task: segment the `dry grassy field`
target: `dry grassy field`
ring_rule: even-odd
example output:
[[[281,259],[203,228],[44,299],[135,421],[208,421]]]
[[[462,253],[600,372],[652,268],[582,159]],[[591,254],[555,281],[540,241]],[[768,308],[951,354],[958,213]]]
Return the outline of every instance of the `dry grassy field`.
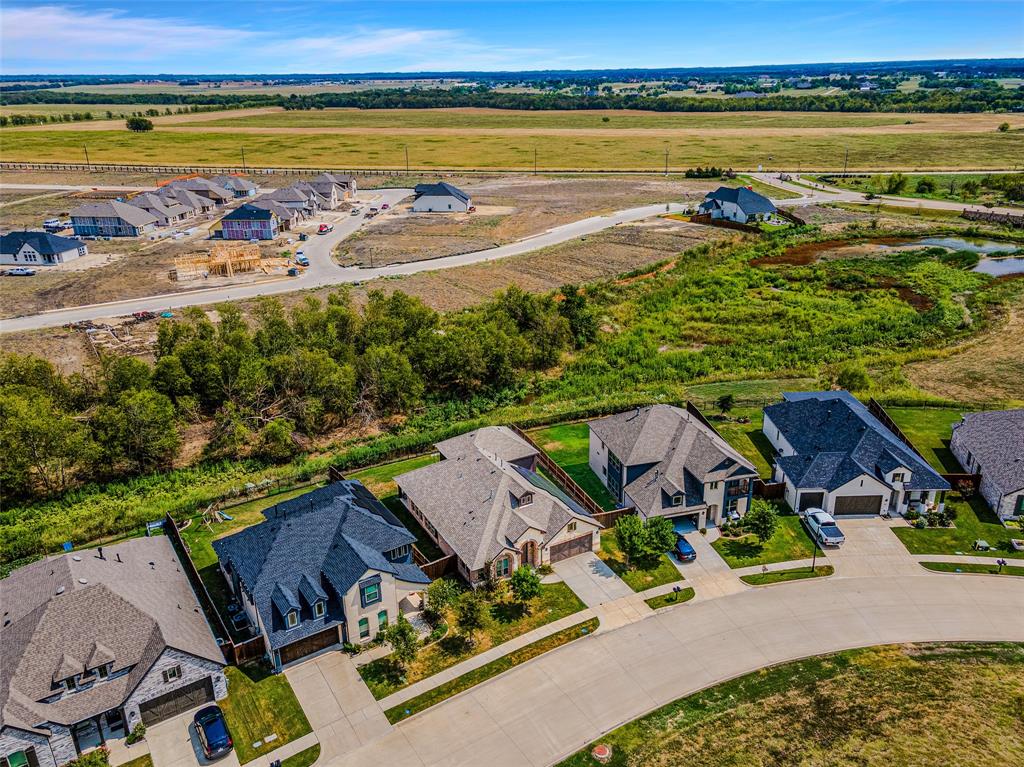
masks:
[[[534,165],[545,170],[655,170],[664,167],[666,149],[671,169],[713,164],[750,170],[760,166],[828,170],[841,169],[845,163],[850,170],[1006,168],[1024,153],[1024,118],[1002,115],[799,113],[654,113],[619,111],[540,112],[482,109],[432,110],[327,110],[302,112],[261,109],[156,118],[153,133],[132,134],[113,121],[4,129],[3,134],[5,160],[80,161],[82,145],[87,143],[94,162],[193,164],[239,164],[242,143],[251,166],[404,168],[407,150],[413,168],[528,169]],[[1004,134],[995,130],[1000,122],[1009,119],[1012,129]]]

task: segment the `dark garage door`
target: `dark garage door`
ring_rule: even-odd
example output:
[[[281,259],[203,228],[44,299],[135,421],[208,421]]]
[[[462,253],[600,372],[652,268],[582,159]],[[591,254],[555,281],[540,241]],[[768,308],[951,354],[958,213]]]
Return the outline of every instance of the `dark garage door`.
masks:
[[[282,666],[289,663],[338,643],[339,637],[337,626],[328,629],[280,648],[279,652]]]
[[[208,702],[212,702],[214,697],[211,677],[205,678],[140,704],[140,713],[143,723],[149,726],[179,714]]]
[[[807,492],[801,494],[799,498],[799,511],[804,511],[810,508],[821,508],[823,503],[824,496],[824,492]]]
[[[836,498],[834,509],[834,514],[839,515],[851,515],[856,514],[861,515],[879,514],[882,502],[882,496],[840,496]]]
[[[550,547],[550,560],[552,563],[584,553],[592,550],[592,535],[588,534]]]

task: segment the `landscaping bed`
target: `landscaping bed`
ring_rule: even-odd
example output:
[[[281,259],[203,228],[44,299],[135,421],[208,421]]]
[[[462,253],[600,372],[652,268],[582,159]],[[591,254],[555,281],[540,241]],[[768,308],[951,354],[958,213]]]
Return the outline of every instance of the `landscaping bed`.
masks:
[[[645,603],[654,610],[661,608],[684,603],[689,601],[695,596],[695,592],[693,588],[687,587],[678,592],[673,591],[665,594],[646,599]]]
[[[683,580],[682,576],[670,560],[668,553],[650,561],[635,561],[627,566],[625,554],[620,550],[613,528],[602,533],[600,549],[597,553],[601,560],[635,592],[640,592],[658,586]]]
[[[747,534],[734,537],[724,535],[711,544],[732,568],[736,568],[810,558],[814,553],[815,545],[807,533],[799,517],[794,514],[784,514],[779,516],[776,531],[768,541],[761,543],[754,534]]]
[[[249,665],[243,668],[229,666],[224,670],[228,680],[229,696],[219,703],[233,737],[236,752],[241,765],[249,762],[311,732],[311,727],[285,675],[272,673],[264,666]],[[267,743],[266,736],[276,734],[277,738]]]
[[[392,724],[415,714],[503,672],[542,654],[595,631],[599,624],[598,618],[594,618],[570,627],[537,641],[529,644],[407,701],[385,711],[385,715]]]
[[[789,581],[830,576],[834,574],[834,568],[830,565],[822,565],[814,568],[806,567],[775,571],[741,576],[743,582],[753,586],[760,586]]]
[[[1020,725],[1020,701],[1024,696],[1024,646],[1009,644],[942,644],[887,646],[842,652],[763,669],[680,699],[611,732],[560,763],[561,767],[590,767],[596,763],[589,752],[598,743],[611,746],[614,767],[667,767],[671,765],[750,765],[842,767],[889,767],[893,765],[970,765],[974,767],[998,767],[1019,762],[1024,749],[1024,729]]]
[[[375,698],[379,700],[413,683],[430,676],[522,634],[585,609],[584,603],[563,583],[542,584],[540,596],[533,600],[527,612],[507,595],[501,585],[494,597],[489,598],[482,628],[477,634],[473,645],[458,633],[450,632],[442,639],[420,650],[416,658],[403,673],[389,656],[375,660],[359,668],[359,673]],[[452,615],[445,615],[448,625],[457,625]],[[465,592],[460,598],[472,598],[472,594]]]

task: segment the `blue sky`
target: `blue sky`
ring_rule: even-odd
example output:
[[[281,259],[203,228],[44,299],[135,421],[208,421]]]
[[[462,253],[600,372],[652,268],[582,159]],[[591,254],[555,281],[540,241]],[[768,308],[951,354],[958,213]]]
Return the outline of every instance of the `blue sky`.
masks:
[[[358,2],[289,0],[193,1],[96,0],[35,2],[5,0],[0,8],[0,61],[3,73],[251,73],[561,69],[740,65],[939,58],[1024,57],[1024,3],[1019,0],[853,0],[645,1],[533,2],[362,0]]]

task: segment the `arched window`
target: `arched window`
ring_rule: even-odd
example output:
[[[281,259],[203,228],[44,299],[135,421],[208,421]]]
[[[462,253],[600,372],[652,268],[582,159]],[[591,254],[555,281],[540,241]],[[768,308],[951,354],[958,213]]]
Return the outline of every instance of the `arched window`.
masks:
[[[497,578],[506,577],[509,575],[511,567],[511,558],[506,555],[498,559],[495,564],[495,574]]]

